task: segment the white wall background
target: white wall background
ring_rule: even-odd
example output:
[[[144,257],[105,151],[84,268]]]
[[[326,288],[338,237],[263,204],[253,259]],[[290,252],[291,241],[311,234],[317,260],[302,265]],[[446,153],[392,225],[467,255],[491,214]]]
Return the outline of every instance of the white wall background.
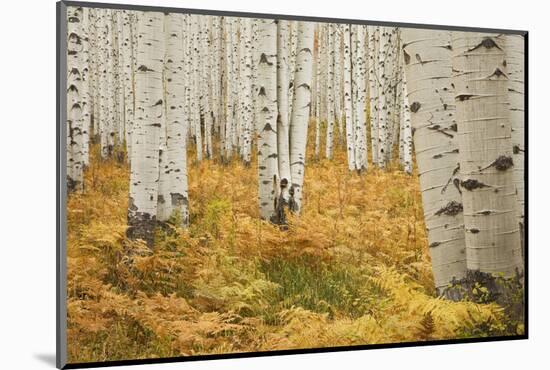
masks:
[[[55,355],[55,53],[55,0],[10,0],[3,2],[0,14],[0,112],[0,287],[0,369],[30,369],[53,368]],[[111,2],[132,2],[150,5],[363,19],[468,26],[522,29],[530,30],[530,143],[529,147],[530,159],[530,340],[521,341],[319,354],[154,365],[138,367],[150,369],[242,369],[343,369],[347,368],[468,369],[497,368],[501,369],[544,368],[550,341],[549,274],[550,245],[545,237],[550,207],[549,200],[544,191],[550,186],[550,164],[547,149],[550,136],[550,117],[545,109],[550,103],[550,60],[548,7],[524,0],[500,1],[463,0],[456,2],[417,0],[358,1],[280,0],[271,1],[245,0],[132,0],[120,1]]]

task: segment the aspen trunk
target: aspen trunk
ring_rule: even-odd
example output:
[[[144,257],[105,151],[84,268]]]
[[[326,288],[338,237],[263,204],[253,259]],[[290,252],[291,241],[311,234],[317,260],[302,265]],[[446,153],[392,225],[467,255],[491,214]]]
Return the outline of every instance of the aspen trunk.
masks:
[[[414,140],[425,219],[428,235],[435,285],[439,294],[445,294],[448,286],[455,280],[462,280],[466,275],[466,263],[461,192],[458,186],[458,143],[455,119],[455,109],[453,94],[450,40],[450,31],[443,31],[412,29],[402,29],[404,60],[408,93],[406,97],[410,103],[411,118],[414,131]]]
[[[144,239],[151,248],[154,240],[154,230],[156,223],[159,170],[159,156],[160,132],[164,125],[163,63],[165,46],[163,29],[164,17],[163,13],[153,12],[145,12],[139,17],[138,26],[138,35],[140,40],[137,51],[136,90],[136,117],[132,139],[132,144],[127,236],[132,239]]]
[[[280,191],[283,202],[279,202],[278,206],[283,207],[289,200],[289,184],[291,184],[290,156],[289,115],[289,71],[289,55],[288,50],[289,22],[284,20],[279,20],[277,26],[278,37],[277,50],[277,101],[278,105],[277,128],[278,164],[280,179]]]
[[[376,165],[378,164],[378,155],[379,151],[378,144],[378,139],[379,115],[378,111],[379,105],[378,77],[376,73],[377,71],[378,55],[377,53],[378,49],[377,44],[378,42],[377,37],[379,33],[379,27],[368,26],[369,37],[368,50],[368,54],[369,66],[368,70],[369,80],[369,94],[370,116],[371,138],[371,153],[372,163]]]
[[[403,88],[402,97],[403,101],[402,106],[402,114],[403,128],[402,132],[403,150],[402,148],[403,167],[404,171],[408,174],[412,174],[413,166],[413,162],[412,154],[413,146],[410,105],[409,106],[408,88],[404,71],[403,72]]]
[[[333,24],[329,24],[328,26],[327,44],[328,42],[327,61],[327,104],[328,102],[327,113],[326,140],[325,153],[326,158],[332,159],[333,155],[333,142],[335,118],[335,102],[334,95],[335,77],[334,72],[335,64],[334,55],[335,57],[334,30]]]
[[[277,26],[275,20],[261,19],[259,24],[258,77],[258,101],[259,105],[258,120],[259,131],[257,148],[258,154],[259,194],[260,217],[269,221],[275,214],[275,207],[276,191],[279,185],[278,173],[277,134],[276,130],[277,124],[277,43]]]
[[[189,219],[188,200],[187,165],[186,139],[187,123],[185,112],[181,99],[185,92],[184,66],[183,15],[174,13],[165,16],[165,27],[166,51],[164,72],[165,94],[164,112],[166,116],[165,142],[160,145],[165,147],[161,157],[159,179],[158,212],[158,219],[165,222],[171,217],[175,216],[182,226],[187,226]]]
[[[356,168],[355,159],[355,138],[353,120],[352,92],[351,49],[351,39],[350,24],[345,24],[343,34],[344,42],[344,108],[345,112],[346,134],[347,152],[348,166],[349,170],[353,170]]]
[[[294,98],[290,128],[290,161],[292,185],[290,194],[293,200],[289,206],[292,211],[300,212],[302,203],[302,191],[305,169],[307,137],[311,102],[311,90],[314,38],[314,24],[310,22],[299,22],[298,27],[298,33],[297,48]]]
[[[246,165],[249,165],[251,161],[253,130],[254,132],[253,121],[254,117],[253,112],[254,109],[252,93],[253,95],[253,74],[252,67],[253,63],[252,56],[252,19],[246,18],[243,23],[244,27],[242,30],[244,49],[243,65],[244,69],[243,80],[244,80],[243,87],[243,124],[244,128],[243,155],[243,160]]]
[[[509,110],[513,150],[512,149],[514,182],[517,195],[517,215],[520,225],[520,229],[523,233],[524,225],[524,187],[525,183],[524,166],[525,162],[524,131],[524,63],[524,37],[519,35],[506,35],[505,38],[507,67],[509,80],[508,84]],[[523,247],[523,237],[522,239],[522,249]]]
[[[78,7],[68,7],[68,20],[67,70],[68,74],[67,81],[67,188],[69,192],[73,191],[82,192],[84,183],[83,174],[84,161],[83,152],[83,128],[84,124],[83,109],[83,101],[82,97],[83,93],[82,73],[83,69],[82,60],[82,47],[83,43],[82,36],[82,8]]]
[[[200,16],[196,15],[190,15],[191,29],[191,33],[193,45],[192,62],[192,91],[191,96],[192,118],[193,131],[196,149],[197,153],[196,154],[197,161],[201,161],[203,157],[203,143],[201,121],[201,105],[200,98],[201,86],[202,86],[200,77],[201,75],[201,62],[199,53],[200,47],[200,33],[199,20]]]
[[[379,46],[377,66],[378,86],[378,141],[377,145],[378,149],[377,157],[378,161],[378,166],[385,169],[387,160],[387,155],[386,151],[388,146],[387,142],[388,138],[387,131],[388,131],[387,124],[387,108],[387,72],[388,70],[386,64],[389,45],[389,38],[388,29],[380,26],[379,33]]]
[[[453,80],[457,110],[458,138],[460,153],[460,162],[462,197],[464,204],[464,222],[466,245],[467,267],[473,280],[481,280],[493,274],[501,274],[505,277],[512,277],[523,273],[519,228],[516,215],[517,202],[514,182],[511,131],[508,106],[508,78],[505,56],[505,43],[495,35],[478,33],[453,32],[452,46],[453,50],[452,64],[454,73]]]
[[[365,54],[364,46],[365,44],[365,31],[363,26],[358,25],[354,27],[354,52],[353,59],[355,63],[353,70],[353,74],[355,87],[355,101],[353,105],[355,124],[354,128],[355,140],[355,169],[360,172],[367,169],[368,165],[367,158],[367,137],[366,106],[366,77]]]

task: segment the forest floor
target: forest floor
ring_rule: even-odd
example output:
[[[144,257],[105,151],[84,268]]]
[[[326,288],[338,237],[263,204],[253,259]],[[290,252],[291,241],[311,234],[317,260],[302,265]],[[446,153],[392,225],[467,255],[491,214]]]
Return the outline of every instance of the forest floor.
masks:
[[[129,179],[128,164],[99,160],[98,148],[94,146],[90,165],[85,174],[85,194],[72,194],[68,201],[68,362],[103,361],[205,354],[388,343],[519,334],[521,326],[510,329],[502,308],[494,304],[449,301],[435,297],[417,174],[407,175],[394,164],[386,171],[372,168],[360,175],[347,170],[345,149],[337,147],[334,161],[313,159],[309,147],[304,188],[304,208],[300,217],[289,216],[289,230],[282,230],[258,218],[256,163],[247,168],[237,159],[224,166],[215,160],[193,161],[194,153],[189,153],[190,228],[184,229],[170,225],[158,230],[155,248],[152,252],[141,242],[125,238]]]

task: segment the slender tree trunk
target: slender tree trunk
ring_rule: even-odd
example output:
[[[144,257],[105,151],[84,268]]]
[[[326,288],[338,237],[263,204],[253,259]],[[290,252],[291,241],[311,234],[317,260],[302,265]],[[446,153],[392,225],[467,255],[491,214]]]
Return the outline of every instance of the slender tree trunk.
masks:
[[[353,122],[352,90],[351,40],[350,25],[346,24],[344,28],[343,36],[344,40],[344,104],[346,128],[347,155],[348,161],[348,166],[349,170],[355,170],[355,138]]]
[[[366,79],[365,52],[364,48],[365,44],[365,31],[364,27],[360,25],[356,25],[354,29],[354,52],[353,59],[355,63],[353,70],[353,77],[355,81],[355,101],[353,105],[355,124],[354,130],[355,138],[355,169],[360,172],[367,169],[368,165],[367,158],[367,143],[366,100]]]
[[[377,53],[378,49],[377,44],[378,43],[377,36],[380,28],[373,26],[368,26],[369,34],[368,53],[369,67],[368,71],[369,79],[369,94],[370,116],[371,140],[371,156],[373,164],[377,165],[379,161],[378,156],[379,151],[378,144],[379,134],[378,136],[379,118],[378,108],[379,106],[379,93],[378,88],[379,86],[377,72],[378,55]]]
[[[311,101],[312,64],[313,60],[312,56],[314,44],[314,24],[310,22],[299,22],[298,27],[298,32],[295,83],[294,99],[290,127],[290,162],[292,183],[290,194],[294,201],[291,200],[290,209],[296,212],[300,212],[302,204],[302,191],[305,168],[307,138]]]
[[[165,16],[165,28],[166,50],[164,70],[165,97],[164,112],[166,116],[165,142],[160,145],[164,148],[160,156],[158,208],[158,220],[166,221],[175,216],[181,226],[186,226],[189,220],[188,199],[186,137],[187,123],[185,110],[180,97],[185,95],[183,25],[183,14],[171,13]]]
[[[278,105],[277,128],[278,164],[280,178],[281,194],[283,202],[279,202],[278,206],[283,207],[289,200],[289,184],[291,184],[290,155],[289,118],[289,93],[289,82],[288,78],[289,60],[288,46],[289,42],[288,38],[289,34],[289,22],[284,20],[279,20],[277,24],[278,39],[277,48],[277,101]],[[281,215],[281,210],[277,210]],[[278,223],[283,222],[280,219]]]
[[[344,106],[343,101],[343,75],[342,71],[343,67],[342,50],[342,30],[340,24],[333,24],[334,36],[334,69],[335,79],[333,88],[335,104],[335,113],[337,118],[338,128],[338,142],[340,146],[343,146],[344,140],[344,131],[343,118],[344,116],[342,107]]]
[[[259,22],[259,37],[258,84],[259,88],[258,93],[259,112],[258,117],[259,130],[258,135],[258,149],[259,195],[260,217],[268,221],[275,215],[275,206],[276,192],[279,186],[278,173],[277,142],[277,88],[277,25],[274,20],[262,19]]]
[[[450,40],[451,33],[447,31],[412,29],[402,29],[404,59],[408,94],[406,96],[410,103],[411,118],[414,131],[414,140],[425,219],[428,235],[435,285],[439,293],[455,299],[460,297],[453,296],[447,288],[453,281],[463,279],[466,274],[466,266],[462,203],[459,186],[458,145],[453,94]]]
[[[69,192],[75,191],[80,192],[83,190],[84,181],[83,174],[84,161],[83,154],[83,128],[84,124],[83,109],[83,101],[82,97],[83,93],[82,72],[83,71],[82,54],[83,39],[82,34],[82,8],[78,7],[69,7],[67,33],[68,31],[67,60],[68,75],[67,80],[67,188]]]
[[[200,36],[199,15],[190,15],[191,27],[191,32],[193,45],[192,62],[192,69],[193,89],[191,95],[192,116],[193,130],[196,147],[197,161],[201,161],[203,157],[203,141],[201,123],[201,104],[200,100],[201,84],[201,65],[202,61],[200,59]]]
[[[252,56],[252,20],[249,18],[244,18],[243,23],[242,35],[244,46],[244,62],[243,66],[244,70],[243,77],[243,123],[244,129],[243,152],[243,160],[246,165],[250,165],[252,148],[252,134],[254,130],[253,115],[253,110],[254,110],[252,93],[253,95],[253,74],[252,67],[253,63]]]
[[[458,139],[460,154],[461,186],[464,205],[464,222],[466,241],[467,268],[470,274],[470,279],[477,281],[491,279],[491,274],[501,274],[505,277],[512,277],[523,272],[520,243],[519,227],[516,214],[517,203],[516,189],[514,183],[511,130],[508,105],[508,79],[505,56],[505,43],[495,35],[478,33],[453,32],[452,48],[453,83],[456,89],[455,98],[457,109]]]
[[[335,64],[334,55],[335,57],[334,32],[334,24],[327,24],[328,31],[327,38],[328,47],[327,45],[328,50],[326,54],[328,59],[327,62],[327,98],[328,102],[327,113],[327,119],[326,138],[325,155],[327,159],[332,159],[333,155],[333,142],[335,118],[335,101],[334,96],[335,76],[334,72]]]
[[[402,105],[403,127],[402,133],[403,149],[403,165],[404,171],[408,174],[412,174],[413,166],[413,160],[412,155],[413,145],[411,119],[411,115],[408,94],[408,88],[404,71],[403,72],[403,90],[402,95],[403,101]]]
[[[388,133],[388,115],[387,92],[387,74],[388,70],[386,65],[389,46],[389,36],[388,29],[384,27],[380,27],[379,32],[379,46],[377,72],[378,80],[378,155],[378,166],[381,168],[385,168],[387,163]]]
[[[235,130],[234,105],[233,94],[234,90],[233,86],[236,82],[234,74],[233,46],[234,42],[233,40],[234,34],[234,19],[225,18],[225,23],[226,39],[225,46],[226,58],[225,62],[226,68],[226,89],[225,93],[226,105],[226,117],[225,140],[225,147],[226,157],[229,161],[233,154]]]
[[[140,40],[137,51],[136,90],[136,120],[134,124],[130,178],[130,184],[128,214],[128,225],[127,236],[132,239],[144,239],[151,248],[154,240],[154,230],[156,223],[159,171],[159,156],[160,134],[161,129],[164,125],[163,65],[165,45],[163,29],[164,17],[163,13],[153,12],[145,12],[139,17],[138,26],[138,36]]]

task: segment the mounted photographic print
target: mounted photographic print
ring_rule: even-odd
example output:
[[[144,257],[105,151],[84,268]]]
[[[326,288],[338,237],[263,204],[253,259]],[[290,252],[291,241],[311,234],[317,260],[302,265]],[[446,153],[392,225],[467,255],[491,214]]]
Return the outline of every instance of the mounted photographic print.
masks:
[[[527,216],[526,210],[526,32],[228,12],[60,1],[58,15],[58,366],[66,368],[362,349],[527,338],[526,305]]]

